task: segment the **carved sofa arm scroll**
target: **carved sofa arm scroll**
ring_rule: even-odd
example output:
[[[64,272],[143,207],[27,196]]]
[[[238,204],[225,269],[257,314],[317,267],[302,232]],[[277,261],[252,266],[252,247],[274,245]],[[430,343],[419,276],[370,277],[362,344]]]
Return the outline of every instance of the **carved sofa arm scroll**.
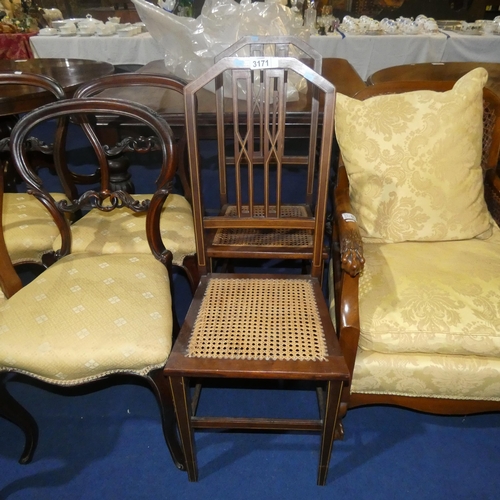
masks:
[[[351,210],[349,196],[349,187],[347,175],[343,164],[339,165],[338,182],[334,195],[335,199],[335,215],[338,232],[340,256],[342,270],[354,277],[362,271],[365,261],[363,254],[363,244],[356,220]]]

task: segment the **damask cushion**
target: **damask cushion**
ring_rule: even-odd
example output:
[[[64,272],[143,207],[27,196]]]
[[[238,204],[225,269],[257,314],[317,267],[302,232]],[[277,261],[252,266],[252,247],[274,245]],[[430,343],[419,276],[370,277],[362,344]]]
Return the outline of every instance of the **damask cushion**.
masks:
[[[151,253],[146,234],[146,213],[136,213],[127,208],[123,208],[105,212],[94,209],[72,225],[72,253],[93,253],[102,254],[125,253]],[[192,255],[196,253],[192,210],[190,205],[184,197],[174,194],[170,194],[165,202],[162,212],[160,225],[161,233],[165,247],[173,253],[173,264],[181,265],[185,256]],[[139,194],[141,195],[133,195],[134,199],[141,201],[151,199],[152,195]],[[60,237],[54,241],[54,250],[60,248]]]
[[[17,371],[54,384],[69,385],[85,382],[113,373],[132,373],[144,376],[151,370],[163,366],[170,352],[172,339],[172,319],[170,285],[166,267],[149,254],[132,254],[96,255],[71,254],[58,261],[9,299],[0,303],[0,370]]]
[[[349,178],[351,201],[363,237],[383,242],[459,240],[489,235],[491,220],[484,201],[481,164],[483,121],[482,90],[488,75],[484,68],[478,68],[463,76],[448,92],[420,91],[377,96],[361,101],[338,94],[336,110],[336,134]]]
[[[500,230],[494,225],[492,236],[486,240],[474,239],[449,242],[406,242],[395,244],[366,243],[364,247],[365,267],[359,279],[360,349],[383,353],[417,353],[470,356],[500,357]]]
[[[366,351],[359,349],[357,354],[351,386],[351,392],[356,393],[379,394],[389,394],[413,397],[426,397],[456,399],[500,401],[500,358],[477,356],[464,356],[396,353],[388,354],[370,351]]]
[[[3,212],[3,226],[6,245],[13,264],[21,262],[40,262],[42,255],[52,250],[53,242],[59,236],[59,231],[51,215],[36,198],[28,194],[16,193],[4,193]],[[65,198],[63,194],[57,193],[51,193],[56,200]]]

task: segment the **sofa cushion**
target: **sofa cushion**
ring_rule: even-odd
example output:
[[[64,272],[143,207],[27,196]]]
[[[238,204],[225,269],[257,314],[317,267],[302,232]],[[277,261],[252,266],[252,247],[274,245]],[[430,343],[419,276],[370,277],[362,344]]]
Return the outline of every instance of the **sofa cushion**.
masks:
[[[364,245],[365,267],[359,279],[360,349],[385,353],[416,353],[470,355],[500,357],[500,230],[494,225],[493,235],[486,240],[476,239],[448,242],[407,242],[395,244],[368,243]]]
[[[477,68],[459,79],[452,89],[446,92],[422,91],[377,96],[361,101],[338,94],[336,112],[336,134],[349,178],[351,201],[363,237],[383,242],[461,240],[489,234],[491,222],[484,200],[481,165],[483,121],[482,90],[488,76],[484,68]]]

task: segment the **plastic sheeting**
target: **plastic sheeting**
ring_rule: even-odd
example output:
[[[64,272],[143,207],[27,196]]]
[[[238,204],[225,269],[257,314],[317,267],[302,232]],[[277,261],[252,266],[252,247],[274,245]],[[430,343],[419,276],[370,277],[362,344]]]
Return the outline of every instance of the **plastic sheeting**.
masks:
[[[206,0],[199,18],[180,17],[144,0],[132,0],[140,17],[153,37],[165,51],[164,61],[167,69],[176,76],[190,81],[196,78],[213,65],[215,56],[245,35],[295,35],[308,42],[310,32],[302,26],[302,17],[275,0],[253,3],[249,0],[242,0],[240,4],[232,0]]]

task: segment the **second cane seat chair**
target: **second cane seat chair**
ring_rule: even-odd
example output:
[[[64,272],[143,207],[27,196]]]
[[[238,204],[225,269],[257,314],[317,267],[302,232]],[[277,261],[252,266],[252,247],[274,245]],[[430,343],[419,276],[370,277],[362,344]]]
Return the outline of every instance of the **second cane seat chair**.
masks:
[[[173,392],[181,439],[186,459],[189,480],[196,481],[198,476],[193,429],[204,428],[219,428],[318,431],[321,435],[318,484],[325,484],[336,425],[340,391],[348,379],[344,363],[320,284],[323,268],[323,245],[333,128],[335,90],[332,84],[295,58],[263,57],[228,57],[220,60],[205,73],[185,87],[188,141],[198,262],[201,279],[185,321],[165,368]],[[218,179],[206,175],[200,156],[196,99],[198,92],[214,80],[217,86],[225,81],[233,92],[226,95],[233,107],[232,122],[239,142],[235,147],[236,169],[248,169],[248,177],[256,176],[263,162],[263,201],[255,201],[257,187],[244,199],[242,184],[236,183],[237,197],[234,212],[210,210],[206,199],[217,193]],[[313,210],[305,217],[283,213],[286,179],[287,175],[282,144],[286,115],[286,82],[292,72],[318,87],[323,99],[323,120],[316,171]],[[200,384],[191,395],[190,381],[221,379],[244,381],[308,381],[318,390],[320,414],[318,419],[237,418],[196,415]],[[255,229],[264,232],[299,229],[309,231],[313,244],[306,256],[312,261],[310,274],[285,274],[254,272],[220,273],[210,263],[214,251],[211,243],[217,230],[240,231]],[[257,244],[244,249],[245,257],[258,261],[267,254]],[[261,107],[260,133],[255,133],[255,106],[257,101]],[[308,161],[292,166],[307,175]],[[276,165],[276,185],[272,185],[271,162]],[[300,263],[304,253],[290,245]],[[238,85],[245,98],[239,99]],[[257,72],[260,84],[254,77]]]
[[[119,376],[140,377],[150,385],[159,403],[166,441],[177,467],[184,468],[184,458],[177,439],[175,419],[170,390],[162,370],[169,355],[174,335],[178,331],[171,293],[171,253],[164,247],[160,232],[160,215],[173,183],[177,164],[171,130],[167,123],[145,106],[115,100],[93,99],[68,99],[41,107],[24,116],[14,127],[11,138],[11,150],[14,163],[30,193],[50,213],[61,236],[61,244],[55,255],[56,261],[34,280],[23,287],[13,269],[0,237],[0,264],[1,282],[5,295],[1,300],[0,319],[2,338],[0,345],[0,374],[18,373],[55,385],[68,387],[91,383],[104,378]],[[70,118],[74,125],[81,126],[99,162],[100,182],[98,188],[86,190],[79,198],[57,202],[44,187],[44,183],[33,170],[25,151],[26,139],[43,125],[61,117]],[[105,146],[100,143],[93,127],[93,117],[104,115],[134,120],[145,125],[150,133],[138,140],[138,147],[146,148],[149,142],[159,148],[161,158],[157,178],[157,188],[148,200],[136,199],[127,192],[111,189]],[[144,213],[149,254],[136,252],[105,254],[71,252],[72,228],[65,214],[85,209],[109,211],[126,209]],[[34,421],[6,392],[6,386],[1,386],[0,414],[17,424],[26,432],[27,442],[21,461],[30,462],[35,449],[37,433]],[[68,175],[56,152],[55,163],[59,175]],[[59,121],[59,127],[64,127],[64,121]]]
[[[309,217],[312,212],[317,161],[319,113],[320,108],[318,88],[292,72],[288,75],[286,100],[303,101],[306,118],[291,115],[279,125],[283,128],[273,131],[274,138],[267,143],[264,102],[265,96],[255,95],[252,104],[254,134],[256,138],[251,160],[246,157],[245,130],[234,127],[236,116],[230,100],[225,98],[224,84],[221,74],[216,81],[215,106],[217,111],[218,159],[220,210],[230,217],[245,211],[257,217],[262,216],[262,211],[267,210],[262,203],[253,201],[259,198],[252,193],[243,194],[243,185],[251,186],[253,171],[248,169],[248,180],[244,179],[245,162],[264,165],[266,154],[270,159],[266,168],[273,168],[274,157],[265,148],[280,150],[277,155],[282,163],[293,170],[293,165],[308,165],[308,171],[301,185],[296,185],[292,193],[281,193],[285,201],[280,205],[278,217]],[[311,261],[312,249],[312,232],[291,227],[274,230],[259,228],[217,229],[207,242],[208,247],[207,254],[212,258],[244,258],[250,253],[253,257],[258,247],[263,258],[301,258]],[[256,57],[295,57],[321,75],[322,57],[314,48],[296,36],[245,36],[216,56],[215,62],[225,57],[251,56]],[[231,175],[236,183],[235,196],[231,196]],[[244,110],[240,105],[239,112],[250,114],[250,109]],[[329,255],[325,246],[324,259]],[[258,80],[258,71],[254,76]]]

